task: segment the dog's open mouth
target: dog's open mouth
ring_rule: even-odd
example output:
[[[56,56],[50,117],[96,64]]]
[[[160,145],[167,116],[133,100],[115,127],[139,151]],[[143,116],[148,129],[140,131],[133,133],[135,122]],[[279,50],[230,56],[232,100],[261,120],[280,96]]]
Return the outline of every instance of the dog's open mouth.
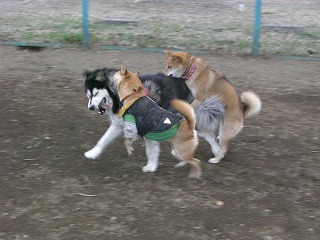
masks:
[[[98,107],[99,109],[99,115],[104,115],[106,110],[110,110],[111,108],[111,106],[106,103],[106,98],[103,98]]]

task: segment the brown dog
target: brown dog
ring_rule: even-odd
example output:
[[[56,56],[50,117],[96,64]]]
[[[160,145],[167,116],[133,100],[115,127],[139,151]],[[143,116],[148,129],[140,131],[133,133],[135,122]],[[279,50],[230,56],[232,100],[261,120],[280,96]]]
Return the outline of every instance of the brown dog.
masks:
[[[148,97],[144,88],[139,78],[139,73],[130,73],[123,65],[120,70],[115,74],[114,79],[116,79],[119,96],[123,104],[122,108],[119,110],[118,117],[123,117],[124,121],[124,135],[125,139],[124,143],[129,155],[131,155],[133,150],[132,143],[137,136],[139,135],[148,139],[159,141],[169,140],[173,145],[177,157],[181,160],[191,164],[191,170],[189,177],[196,178],[200,177],[202,173],[200,160],[194,158],[194,153],[198,144],[198,140],[195,128],[195,117],[193,109],[189,104],[181,100],[176,99],[171,102],[172,107],[181,114],[184,118],[173,113],[165,110],[160,107],[152,100]]]
[[[220,97],[222,103],[225,111],[225,116],[220,124],[219,135],[219,145],[216,141],[214,129],[212,131],[211,137],[205,137],[210,144],[215,158],[210,158],[209,163],[218,163],[223,158],[227,151],[230,141],[240,132],[243,127],[244,118],[246,118],[259,113],[261,109],[261,102],[258,96],[254,93],[249,91],[238,94],[235,88],[221,71],[210,67],[202,59],[185,52],[173,52],[166,50],[164,51],[167,55],[166,66],[164,73],[165,75],[179,78],[180,77],[185,79],[186,84],[193,94],[194,100],[191,104],[194,108],[198,108],[205,100],[211,97]],[[199,135],[207,136],[206,133],[201,134],[201,129],[199,129]]]

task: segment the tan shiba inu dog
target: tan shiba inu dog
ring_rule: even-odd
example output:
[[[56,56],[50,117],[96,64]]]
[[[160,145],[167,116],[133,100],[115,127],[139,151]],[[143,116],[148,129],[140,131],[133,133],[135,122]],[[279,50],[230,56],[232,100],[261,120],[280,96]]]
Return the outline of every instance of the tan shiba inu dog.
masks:
[[[225,116],[220,123],[219,132],[219,145],[217,142],[215,137],[212,137],[210,145],[215,156],[208,161],[211,163],[218,163],[226,155],[230,141],[240,132],[243,127],[244,118],[247,118],[260,112],[261,108],[261,102],[259,97],[253,92],[249,91],[238,94],[236,90],[223,73],[216,69],[209,67],[205,61],[186,52],[173,52],[165,50],[165,54],[167,54],[166,66],[164,72],[165,75],[179,78],[180,77],[185,79],[186,84],[193,94],[194,100],[191,104],[194,108],[198,107],[207,99],[211,97],[220,97],[220,98],[225,110]],[[214,129],[212,135],[215,136]]]
[[[124,123],[124,144],[130,156],[133,152],[132,143],[138,134],[139,136],[153,140],[160,141],[168,140],[172,143],[177,157],[181,160],[191,164],[191,171],[188,177],[196,178],[200,177],[202,173],[200,160],[196,159],[193,155],[198,144],[198,140],[195,128],[195,115],[192,107],[187,103],[181,100],[175,99],[171,101],[171,106],[183,116],[182,117],[166,110],[160,107],[152,100],[148,96],[139,78],[139,74],[130,72],[122,65],[121,70],[116,73],[114,77],[116,81],[118,92],[123,105],[119,111],[118,118],[123,117]]]

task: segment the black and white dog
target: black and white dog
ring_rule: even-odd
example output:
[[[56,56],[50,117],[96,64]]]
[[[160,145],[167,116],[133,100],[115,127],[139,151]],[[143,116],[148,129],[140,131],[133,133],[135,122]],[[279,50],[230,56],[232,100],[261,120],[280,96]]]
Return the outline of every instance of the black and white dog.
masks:
[[[112,69],[104,68],[91,71],[84,71],[85,81],[84,85],[86,94],[89,100],[88,105],[88,109],[92,111],[99,109],[99,116],[107,115],[111,121],[110,126],[94,147],[90,150],[84,153],[85,157],[92,160],[98,158],[101,154],[111,142],[123,133],[123,120],[117,117],[117,113],[121,106],[120,100],[118,96],[114,75],[118,69]],[[139,77],[144,86],[148,91],[151,98],[159,105],[166,110],[173,111],[170,105],[170,100],[177,98],[185,101],[189,103],[193,101],[192,95],[182,78],[175,78],[166,76],[161,73],[156,74],[142,75]],[[214,151],[215,146],[211,144],[217,142],[212,140],[216,136],[210,136],[206,130],[218,127],[224,115],[224,109],[218,98],[212,98],[204,102],[199,108],[195,110],[196,116],[198,136],[204,137]],[[146,147],[147,165],[142,168],[142,172],[155,172],[158,166],[158,160],[160,152],[160,147],[158,142],[144,138]],[[176,166],[182,166],[185,162],[180,162]]]

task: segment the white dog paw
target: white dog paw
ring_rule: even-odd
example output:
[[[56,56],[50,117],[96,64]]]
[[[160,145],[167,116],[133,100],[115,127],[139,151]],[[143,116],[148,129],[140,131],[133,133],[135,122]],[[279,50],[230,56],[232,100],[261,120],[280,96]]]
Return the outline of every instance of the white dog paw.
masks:
[[[155,165],[147,165],[143,167],[142,170],[144,172],[155,172],[157,168],[157,166]]]
[[[84,153],[84,155],[87,159],[91,160],[95,160],[96,159],[100,156],[101,152],[101,151],[95,148],[92,149]]]
[[[181,161],[174,166],[174,167],[179,168],[184,166],[188,164],[187,163],[186,161]]]
[[[220,158],[216,157],[214,158],[212,158],[207,161],[210,163],[215,164],[220,162],[222,158],[218,157]]]

